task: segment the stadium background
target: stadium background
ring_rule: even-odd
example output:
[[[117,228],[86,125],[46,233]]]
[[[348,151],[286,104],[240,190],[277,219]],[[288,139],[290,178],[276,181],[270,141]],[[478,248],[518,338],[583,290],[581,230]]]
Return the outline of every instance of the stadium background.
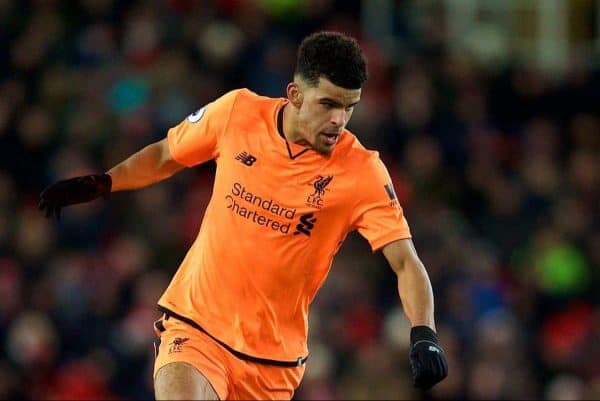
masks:
[[[349,236],[312,308],[310,340],[312,355],[296,399],[419,399],[600,399],[600,224],[600,76],[598,71],[600,3],[592,0],[318,1],[231,1],[0,0],[0,398],[24,399],[151,399],[152,322],[158,315],[154,305],[195,235],[211,191],[212,164],[191,169],[153,187],[66,209],[60,222],[45,219],[36,209],[37,195],[47,184],[70,176],[102,172],[140,148],[163,137],[170,126],[229,89],[246,86],[259,93],[281,97],[292,72],[296,46],[303,35],[318,29],[336,29],[357,36],[370,58],[370,78],[350,125],[365,145],[379,150],[389,169],[435,291],[437,327],[449,360],[450,376],[426,396],[412,389],[407,359],[408,325],[399,308],[394,276],[380,254],[372,255],[365,240],[356,235]]]

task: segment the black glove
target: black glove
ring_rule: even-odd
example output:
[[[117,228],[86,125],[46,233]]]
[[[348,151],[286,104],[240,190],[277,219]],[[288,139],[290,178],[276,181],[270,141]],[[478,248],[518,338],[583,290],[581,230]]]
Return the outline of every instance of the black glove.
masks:
[[[436,333],[427,326],[416,326],[411,328],[410,337],[410,347],[409,358],[413,379],[414,386],[423,389],[428,389],[445,378],[448,372],[448,367],[446,358],[443,350],[439,344]]]
[[[43,212],[45,208],[46,217],[51,217],[54,213],[59,220],[60,216],[61,208],[69,205],[87,202],[100,197],[107,199],[111,193],[112,181],[110,175],[106,174],[100,175],[87,175],[59,181],[43,190],[40,196],[40,200],[37,208]]]

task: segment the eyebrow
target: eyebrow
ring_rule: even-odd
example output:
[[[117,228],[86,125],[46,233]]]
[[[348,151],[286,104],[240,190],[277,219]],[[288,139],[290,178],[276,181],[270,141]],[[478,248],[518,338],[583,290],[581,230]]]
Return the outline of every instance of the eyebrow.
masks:
[[[324,98],[319,99],[319,102],[328,102],[333,104],[334,106],[341,107],[344,105],[333,99],[326,97]],[[346,106],[347,107],[352,107],[359,103],[358,101]]]

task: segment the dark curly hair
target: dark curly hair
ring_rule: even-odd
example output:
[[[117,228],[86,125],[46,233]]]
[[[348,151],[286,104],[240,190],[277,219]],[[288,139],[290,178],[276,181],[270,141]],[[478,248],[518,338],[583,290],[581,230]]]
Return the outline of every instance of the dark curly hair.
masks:
[[[355,39],[338,32],[323,31],[311,34],[302,41],[298,49],[295,75],[300,75],[310,86],[317,86],[322,75],[336,85],[348,89],[359,89],[367,79],[367,64],[365,55]]]

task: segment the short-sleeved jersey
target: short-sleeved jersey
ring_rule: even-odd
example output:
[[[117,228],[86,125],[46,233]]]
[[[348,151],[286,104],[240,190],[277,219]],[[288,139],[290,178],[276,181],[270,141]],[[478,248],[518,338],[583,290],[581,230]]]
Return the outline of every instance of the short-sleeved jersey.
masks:
[[[351,132],[345,129],[331,154],[326,156],[285,140],[277,128],[278,115],[286,103],[286,99],[260,96],[246,89],[231,91],[191,115],[168,132],[169,149],[173,158],[183,165],[193,166],[211,159],[216,161],[214,187],[198,235],[159,302],[160,306],[194,321],[214,337],[237,351],[254,357],[284,361],[294,361],[307,355],[308,317],[309,305],[328,274],[334,256],[349,232],[356,230],[367,239],[374,251],[393,241],[410,237],[410,230],[394,192],[389,175],[376,152],[365,149]]]

